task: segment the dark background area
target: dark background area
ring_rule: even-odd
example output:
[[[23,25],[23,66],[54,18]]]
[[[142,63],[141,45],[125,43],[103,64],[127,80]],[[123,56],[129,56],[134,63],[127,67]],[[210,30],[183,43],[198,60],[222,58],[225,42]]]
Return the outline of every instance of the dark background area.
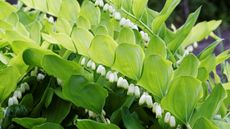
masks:
[[[202,21],[217,20],[221,19],[222,23],[220,27],[215,31],[216,34],[224,39],[222,44],[219,45],[216,50],[216,53],[219,53],[224,50],[230,49],[230,0],[181,0],[181,2],[170,17],[167,23],[170,24],[172,23],[176,25],[174,26],[180,27],[185,21],[187,17],[191,12],[195,11],[198,7],[202,6],[202,8],[198,21]],[[159,11],[162,9],[166,0],[149,0],[148,6],[153,9]],[[212,43],[212,39],[208,38],[210,39],[205,40],[200,43],[199,48],[195,50],[195,53],[198,53],[206,47],[211,43]],[[9,2],[13,4],[17,3],[17,0],[6,0]],[[83,0],[79,0],[77,1],[81,1]]]

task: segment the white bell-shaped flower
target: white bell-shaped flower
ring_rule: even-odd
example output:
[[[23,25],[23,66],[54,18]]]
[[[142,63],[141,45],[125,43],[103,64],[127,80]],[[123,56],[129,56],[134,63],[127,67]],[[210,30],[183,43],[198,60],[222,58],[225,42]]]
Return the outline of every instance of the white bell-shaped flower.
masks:
[[[161,118],[162,116],[163,111],[160,105],[158,104],[156,107],[156,118]]]
[[[194,48],[198,48],[198,43],[196,42],[194,42],[193,45]]]
[[[146,95],[144,94],[142,94],[139,100],[139,105],[143,105],[146,101]]]
[[[135,91],[135,85],[134,84],[130,84],[128,88],[127,95],[134,95]]]
[[[115,10],[113,6],[111,4],[108,8],[108,10],[112,15],[115,11]]]
[[[84,56],[81,61],[81,65],[84,66],[86,62],[86,58]]]
[[[166,112],[164,119],[164,121],[165,123],[169,123],[171,115],[170,112]]]
[[[176,126],[176,121],[174,116],[171,116],[169,122],[170,127],[172,127],[172,128]]]
[[[140,90],[138,86],[135,86],[135,90],[134,94],[137,98],[140,97]]]
[[[9,98],[8,101],[8,106],[10,106],[14,104],[13,99],[14,98]]]
[[[61,86],[62,84],[63,83],[61,79],[57,78],[57,84]]]
[[[91,69],[94,70],[96,69],[96,65],[92,60]]]
[[[146,103],[148,108],[152,108],[153,104],[152,98],[147,92],[146,97]]]
[[[38,73],[37,78],[38,81],[40,81],[44,79],[45,77],[45,75],[41,73]]]
[[[123,79],[123,87],[124,89],[128,89],[129,85],[128,81],[125,79]]]
[[[17,105],[19,103],[17,98],[14,96],[12,98],[13,102],[13,106],[15,103]]]
[[[29,84],[25,82],[26,83],[23,83],[25,88],[27,91],[30,90]]]
[[[97,114],[91,111],[88,111],[89,117],[94,118],[96,118],[97,115],[95,115]]]
[[[91,60],[89,60],[86,66],[89,68],[93,67],[92,66],[93,61]]]
[[[135,30],[138,30],[138,26],[134,24],[131,28]]]
[[[25,93],[26,89],[25,85],[23,84],[25,83],[21,83],[19,89],[21,92],[21,93]]]
[[[118,80],[118,74],[117,76],[118,72],[115,72],[113,73],[114,77],[114,82],[117,82]]]
[[[22,97],[22,95],[21,91],[17,90],[15,92],[14,90],[13,96],[14,96],[19,99],[23,98]]]
[[[96,7],[97,6],[103,7],[104,5],[104,1],[102,0],[96,0],[95,3]]]
[[[131,22],[129,19],[126,19],[124,26],[125,27],[130,27],[132,23]]]
[[[108,11],[109,9],[109,7],[110,5],[106,3],[103,8],[104,11]]]
[[[109,82],[113,83],[114,81],[115,83],[115,77],[114,73],[110,73],[109,76]]]
[[[124,26],[126,23],[126,19],[125,18],[121,18],[120,23],[121,26]]]
[[[106,73],[106,71],[104,66],[100,65],[99,65],[96,71],[97,73],[102,75],[103,77]]]
[[[125,80],[121,77],[119,77],[117,83],[117,87],[123,87],[123,80]]]
[[[121,20],[121,14],[118,12],[114,12],[113,15],[114,19],[119,20]]]
[[[112,72],[110,71],[108,71],[106,75],[106,79],[108,79],[109,81],[109,77]]]
[[[49,22],[53,24],[54,23],[54,19],[51,15],[48,19]]]
[[[192,45],[191,45],[187,47],[187,51],[192,52],[193,52],[194,49]]]
[[[156,113],[156,108],[159,104],[156,102],[155,101],[152,108],[152,112],[155,113]]]

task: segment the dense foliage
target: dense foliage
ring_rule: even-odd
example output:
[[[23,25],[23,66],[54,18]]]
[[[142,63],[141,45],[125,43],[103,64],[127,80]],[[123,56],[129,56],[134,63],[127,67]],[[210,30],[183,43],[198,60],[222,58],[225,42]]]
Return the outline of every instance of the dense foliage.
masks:
[[[181,0],[167,0],[161,11],[157,12],[147,7],[148,0],[99,0],[93,1],[85,0],[80,4],[75,0],[21,0],[15,7],[2,0],[0,1],[0,100],[0,118],[1,128],[18,129],[22,128],[33,129],[72,129],[76,128],[83,129],[117,129],[121,128],[134,129],[142,129],[146,128],[155,129],[180,128],[197,129],[228,129],[230,125],[229,105],[230,101],[230,65],[226,61],[230,56],[230,50],[225,51],[218,55],[213,54],[214,49],[222,40],[213,32],[222,22],[213,20],[196,23],[200,11],[200,7],[189,15],[185,23],[179,28],[172,27],[168,28],[165,23]],[[198,47],[198,42],[209,36],[216,40],[196,56],[191,52]],[[215,71],[218,65],[224,65],[221,78]]]

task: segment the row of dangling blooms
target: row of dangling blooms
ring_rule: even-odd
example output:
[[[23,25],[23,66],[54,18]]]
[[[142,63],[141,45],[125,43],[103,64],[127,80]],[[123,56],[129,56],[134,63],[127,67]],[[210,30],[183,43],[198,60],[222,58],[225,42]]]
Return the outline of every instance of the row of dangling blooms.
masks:
[[[128,27],[134,30],[135,30],[139,31],[138,26],[135,24],[129,19],[127,19],[121,16],[120,12],[116,11],[117,10],[113,7],[114,6],[107,3],[105,3],[105,5],[103,0],[96,0],[95,3],[95,5],[100,7],[103,8],[104,11],[108,11],[113,18],[119,21],[120,25],[124,27]],[[149,33],[143,32],[145,31],[140,31],[141,36],[145,43],[146,44],[144,44],[146,48],[150,40],[150,38],[148,34]]]
[[[146,104],[148,108],[151,108],[153,113],[157,114],[156,115],[156,118],[162,118],[162,116],[164,112],[159,103],[155,102],[154,104],[152,98],[152,96],[148,94],[150,93],[144,92],[141,95],[141,89],[136,85],[131,83],[131,85],[125,78],[121,77],[118,77],[118,72],[116,72],[110,71],[106,72],[106,68],[102,65],[98,65],[98,67],[95,62],[91,60],[86,59],[86,57],[83,57],[80,62],[81,65],[86,67],[92,70],[94,70],[99,74],[102,76],[104,76],[109,82],[118,84],[117,85],[117,87],[122,88],[127,90],[127,95],[133,95],[137,97],[135,98],[139,98],[139,105],[143,105]],[[165,123],[169,124],[170,127],[176,127],[176,121],[174,116],[173,116],[168,112],[166,113],[165,114],[164,119]],[[89,111],[89,116],[96,116],[91,114],[93,114],[93,113]]]

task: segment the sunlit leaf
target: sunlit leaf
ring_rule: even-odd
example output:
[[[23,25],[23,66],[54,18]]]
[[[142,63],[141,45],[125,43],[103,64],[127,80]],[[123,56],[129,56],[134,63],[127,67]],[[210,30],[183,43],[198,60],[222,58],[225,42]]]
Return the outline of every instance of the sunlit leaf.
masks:
[[[93,129],[91,128],[96,129],[119,129],[119,127],[117,127],[117,126],[113,124],[109,124],[101,123],[88,119],[79,119],[77,122],[77,127],[80,129]]]

